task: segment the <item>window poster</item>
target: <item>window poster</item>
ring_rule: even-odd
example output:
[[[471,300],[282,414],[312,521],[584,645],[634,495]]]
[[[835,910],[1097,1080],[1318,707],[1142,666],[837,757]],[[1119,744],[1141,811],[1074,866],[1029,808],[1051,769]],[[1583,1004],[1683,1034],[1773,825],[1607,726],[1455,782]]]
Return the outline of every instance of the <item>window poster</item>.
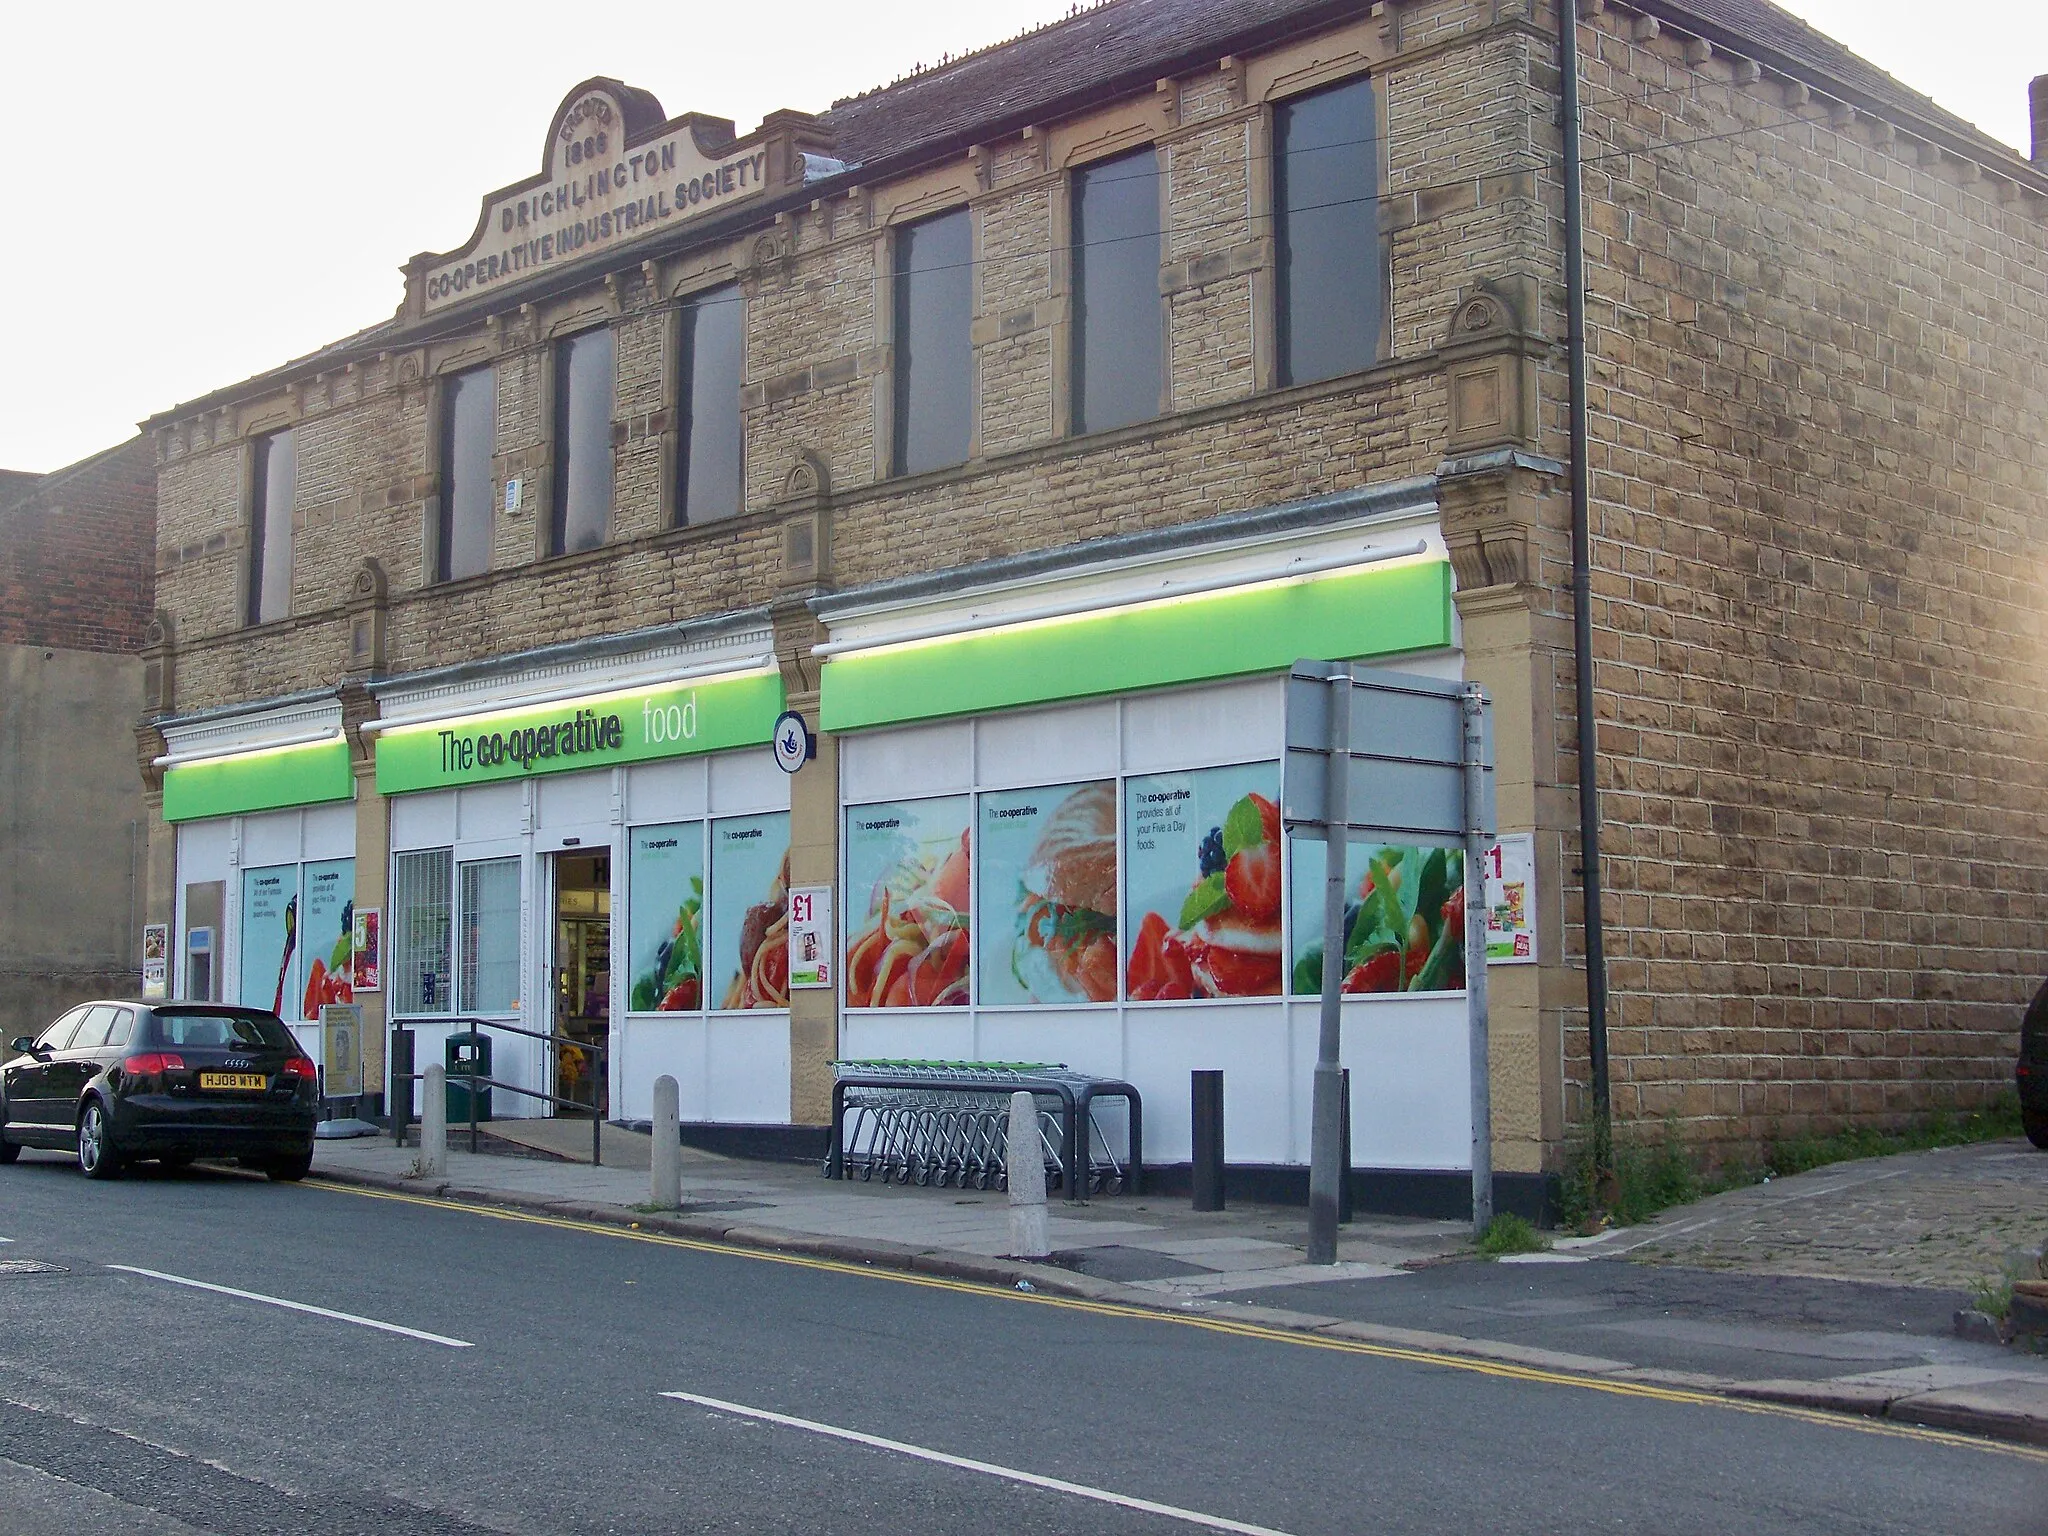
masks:
[[[630,835],[629,890],[629,1011],[644,1013],[699,1010],[703,1005],[703,845],[701,823],[692,822],[633,828]]]
[[[1488,961],[1497,964],[1535,964],[1535,866],[1533,833],[1505,833],[1490,852],[1485,871],[1485,885],[1488,914]]]
[[[970,798],[963,796],[852,807],[846,813],[846,1002],[849,1007],[965,1006],[969,1000],[970,924]]]
[[[1465,986],[1464,857],[1460,848],[1349,844],[1346,866],[1346,938],[1342,992],[1349,994],[1458,991]],[[1295,840],[1292,877],[1295,919],[1292,991],[1298,995],[1319,994],[1322,988],[1324,879],[1328,866],[1325,846],[1321,841]]]
[[[309,1021],[320,1019],[322,1006],[354,1002],[352,954],[355,871],[353,858],[311,863],[303,867],[304,885],[301,945],[305,958],[303,992],[297,1017]]]
[[[1113,780],[980,795],[979,802],[978,1000],[983,1006],[1043,1003],[1113,1002],[1117,995],[1117,797]]]
[[[789,916],[788,912],[789,818],[788,812],[715,820],[711,825],[711,922],[713,1006],[728,1009],[781,1008],[789,1005]]]
[[[272,1009],[285,1017],[288,1004],[298,940],[299,895],[297,865],[252,868],[243,872],[240,938],[240,1002],[245,1006]]]
[[[351,988],[354,993],[374,993],[381,990],[381,914],[379,909],[357,907],[354,912],[351,945]]]
[[[1271,996],[1280,994],[1282,966],[1282,868],[1278,763],[1267,762],[1127,779],[1126,783],[1127,892],[1131,938],[1126,973],[1130,1001]]]

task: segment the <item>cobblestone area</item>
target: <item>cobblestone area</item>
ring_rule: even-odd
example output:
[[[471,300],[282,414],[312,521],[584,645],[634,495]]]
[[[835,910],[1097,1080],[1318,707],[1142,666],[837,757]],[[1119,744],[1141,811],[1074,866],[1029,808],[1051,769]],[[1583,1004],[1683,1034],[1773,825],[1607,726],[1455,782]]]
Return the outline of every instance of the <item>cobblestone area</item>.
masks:
[[[1658,1263],[1955,1289],[1997,1274],[2005,1260],[2020,1254],[2039,1254],[2048,1240],[2048,1156],[2019,1141],[2003,1141],[1838,1165],[1710,1197],[1636,1228],[1624,1229],[1582,1249]]]

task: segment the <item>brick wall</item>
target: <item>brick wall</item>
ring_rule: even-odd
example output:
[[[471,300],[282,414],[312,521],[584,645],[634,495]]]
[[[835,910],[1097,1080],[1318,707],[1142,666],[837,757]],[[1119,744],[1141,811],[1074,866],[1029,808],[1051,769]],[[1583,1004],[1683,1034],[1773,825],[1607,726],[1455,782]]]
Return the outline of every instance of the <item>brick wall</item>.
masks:
[[[0,643],[97,652],[139,651],[151,615],[156,488],[153,458],[148,442],[141,437],[47,476],[17,476],[0,494]]]
[[[1617,1116],[1648,1121],[1672,1115],[1701,1140],[1744,1140],[1979,1103],[2009,1088],[2019,1009],[2048,969],[2048,388],[2048,247],[2041,203],[1898,135],[1725,57],[1690,61],[1683,36],[1646,37],[1613,8],[1584,25],[1597,669]],[[1558,676],[1558,712],[1569,718],[1571,677]]]

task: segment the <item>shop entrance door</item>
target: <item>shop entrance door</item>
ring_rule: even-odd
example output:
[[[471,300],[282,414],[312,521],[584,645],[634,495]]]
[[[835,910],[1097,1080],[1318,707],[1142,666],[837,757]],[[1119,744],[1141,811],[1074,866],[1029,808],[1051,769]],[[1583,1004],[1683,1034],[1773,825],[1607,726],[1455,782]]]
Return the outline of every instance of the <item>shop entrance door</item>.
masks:
[[[553,1032],[568,1039],[609,1047],[611,891],[609,854],[564,852],[550,856],[554,905],[552,956]],[[553,1046],[554,1093],[583,1107],[582,1113],[609,1111],[607,1075],[595,1054],[568,1042]],[[557,1106],[557,1114],[574,1114],[580,1111]]]

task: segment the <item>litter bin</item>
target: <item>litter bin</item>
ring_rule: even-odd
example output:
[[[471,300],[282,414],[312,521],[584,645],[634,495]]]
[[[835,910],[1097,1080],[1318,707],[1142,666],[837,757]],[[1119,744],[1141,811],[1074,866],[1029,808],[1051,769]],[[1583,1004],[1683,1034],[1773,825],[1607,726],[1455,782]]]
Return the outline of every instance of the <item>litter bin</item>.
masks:
[[[470,1093],[476,1093],[476,1121],[485,1122],[492,1118],[492,1089],[488,1086],[473,1086],[470,1077],[494,1077],[492,1062],[492,1037],[473,1029],[449,1035],[444,1045],[444,1065],[446,1073],[446,1116],[449,1127],[470,1123]]]

